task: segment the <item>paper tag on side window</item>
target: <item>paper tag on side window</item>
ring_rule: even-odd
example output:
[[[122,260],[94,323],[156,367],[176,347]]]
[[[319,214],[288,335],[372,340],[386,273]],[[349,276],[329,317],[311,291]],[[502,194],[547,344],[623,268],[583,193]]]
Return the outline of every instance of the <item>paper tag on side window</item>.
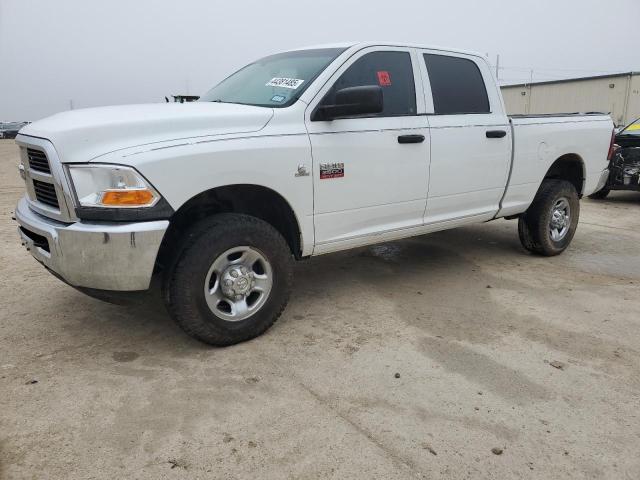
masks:
[[[391,83],[392,84],[390,75],[388,71],[378,71],[377,74],[379,86],[391,86]]]
[[[264,86],[278,87],[292,89],[297,89],[305,80],[299,79],[290,78],[282,77],[274,77]]]

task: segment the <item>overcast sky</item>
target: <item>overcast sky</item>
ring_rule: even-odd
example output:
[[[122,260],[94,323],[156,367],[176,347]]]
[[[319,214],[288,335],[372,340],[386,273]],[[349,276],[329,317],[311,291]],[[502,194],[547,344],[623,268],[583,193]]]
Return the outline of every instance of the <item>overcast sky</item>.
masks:
[[[469,49],[488,55],[492,64],[500,53],[501,80],[514,82],[527,81],[533,68],[535,81],[640,69],[640,52],[635,44],[640,16],[640,0],[447,0],[287,1],[275,0],[235,1],[195,0],[167,1],[151,0],[0,0],[0,120],[35,120],[68,108],[71,99],[75,108],[115,104],[158,102],[166,95],[182,93],[201,94],[237,68],[264,55],[305,45],[356,40],[390,40]]]

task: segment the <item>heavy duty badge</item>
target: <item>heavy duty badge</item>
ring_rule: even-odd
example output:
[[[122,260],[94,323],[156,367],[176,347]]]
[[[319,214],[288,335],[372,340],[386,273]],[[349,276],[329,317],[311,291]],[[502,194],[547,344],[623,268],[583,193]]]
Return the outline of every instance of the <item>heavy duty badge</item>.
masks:
[[[339,178],[344,177],[344,163],[320,163],[320,179],[326,179]]]

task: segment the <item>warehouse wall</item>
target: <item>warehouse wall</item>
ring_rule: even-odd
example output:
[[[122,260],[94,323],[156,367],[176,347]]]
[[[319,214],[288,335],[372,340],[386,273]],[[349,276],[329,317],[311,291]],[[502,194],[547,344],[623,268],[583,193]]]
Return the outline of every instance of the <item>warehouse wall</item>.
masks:
[[[628,76],[606,77],[601,78],[558,83],[536,84],[529,86],[506,86],[502,88],[506,106],[509,114],[530,114],[598,111],[610,113],[614,121],[617,125],[629,123],[640,115],[640,74],[632,77]]]
[[[529,113],[528,101],[529,97],[529,86],[516,86],[512,87],[504,86],[501,89],[508,114],[525,114]]]
[[[626,124],[630,123],[640,117],[640,75],[634,75],[632,78],[631,87],[629,95],[628,111]]]

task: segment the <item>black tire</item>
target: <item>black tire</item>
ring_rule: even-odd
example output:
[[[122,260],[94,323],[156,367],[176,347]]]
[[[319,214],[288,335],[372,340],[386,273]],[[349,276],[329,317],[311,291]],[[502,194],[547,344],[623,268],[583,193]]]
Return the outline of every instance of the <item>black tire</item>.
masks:
[[[580,203],[576,189],[570,182],[552,179],[544,180],[528,210],[519,218],[518,227],[519,238],[524,248],[535,254],[546,256],[552,256],[560,254],[568,247],[572,240],[578,224]],[[558,242],[551,238],[550,227],[554,206],[562,198],[566,199],[570,207],[570,222],[566,233]]]
[[[187,334],[201,341],[216,346],[226,346],[249,340],[262,334],[278,319],[287,304],[292,284],[293,261],[291,251],[281,234],[269,224],[252,216],[237,214],[218,214],[199,222],[187,232],[178,257],[165,277],[164,288],[164,299],[171,316]],[[243,245],[258,250],[270,264],[273,276],[271,290],[263,305],[246,319],[235,321],[230,321],[220,317],[208,305],[205,296],[204,287],[208,272],[215,259],[228,250]]]
[[[594,199],[603,199],[607,197],[610,192],[610,189],[606,187],[602,189],[590,195],[589,194],[589,198]]]

